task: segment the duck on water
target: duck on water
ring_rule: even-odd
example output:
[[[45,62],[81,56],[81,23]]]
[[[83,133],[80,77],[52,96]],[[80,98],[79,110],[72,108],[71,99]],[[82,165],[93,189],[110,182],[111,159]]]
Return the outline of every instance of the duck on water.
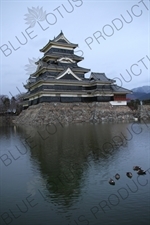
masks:
[[[117,173],[115,176],[115,177],[118,181],[120,179],[120,175]]]
[[[131,172],[127,172],[126,175],[130,178],[132,178],[132,173]]]
[[[142,169],[140,169],[142,168],[138,166],[134,166],[133,169],[133,170],[137,171],[137,174],[140,175],[145,175],[146,173],[147,172]]]
[[[133,170],[137,171],[141,169],[142,168],[138,166],[134,166],[133,169]]]
[[[146,173],[147,172],[141,169],[139,170],[138,170],[137,174],[140,175],[145,175]]]
[[[115,181],[114,180],[110,178],[109,183],[109,184],[114,185],[115,185]]]

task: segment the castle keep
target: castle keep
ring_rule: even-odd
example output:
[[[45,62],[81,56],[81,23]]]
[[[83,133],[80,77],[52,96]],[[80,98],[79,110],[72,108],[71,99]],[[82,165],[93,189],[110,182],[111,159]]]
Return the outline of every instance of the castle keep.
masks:
[[[85,68],[78,66],[78,63],[85,58],[78,56],[74,54],[74,49],[79,45],[69,42],[62,32],[61,33],[55,38],[47,43],[40,51],[44,53],[43,57],[38,61],[36,62],[37,66],[37,71],[31,74],[26,85],[24,86],[27,90],[23,103],[23,108],[25,109],[32,105],[45,102],[62,102],[66,103],[73,102],[109,102],[113,105],[126,105],[126,94],[132,92],[124,88],[117,86],[115,83],[116,81],[106,77],[105,73],[91,72],[89,79],[84,77],[86,73],[90,72],[90,69]]]

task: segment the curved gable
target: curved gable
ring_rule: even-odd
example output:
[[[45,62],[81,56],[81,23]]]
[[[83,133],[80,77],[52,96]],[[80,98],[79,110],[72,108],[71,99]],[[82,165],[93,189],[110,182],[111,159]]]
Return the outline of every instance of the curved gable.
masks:
[[[75,63],[75,61],[68,57],[63,57],[57,60],[58,61],[64,63]]]

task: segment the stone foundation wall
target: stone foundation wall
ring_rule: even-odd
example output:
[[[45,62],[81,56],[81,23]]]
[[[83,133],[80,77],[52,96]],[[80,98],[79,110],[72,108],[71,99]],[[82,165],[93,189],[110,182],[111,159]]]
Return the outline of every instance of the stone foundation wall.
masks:
[[[22,111],[20,115],[15,118],[14,123],[17,124],[34,124],[32,125],[47,124],[56,123],[60,122],[64,124],[67,123],[74,123],[91,122],[95,123],[108,122],[127,122],[134,121],[135,119],[136,113],[131,110],[128,106],[113,106],[112,107],[110,103],[95,102],[91,103],[41,103],[37,105],[30,106],[28,109]]]

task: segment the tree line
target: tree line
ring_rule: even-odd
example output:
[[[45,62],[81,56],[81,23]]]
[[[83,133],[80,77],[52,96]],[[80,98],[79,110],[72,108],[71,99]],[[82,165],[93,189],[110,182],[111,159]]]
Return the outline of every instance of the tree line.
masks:
[[[141,105],[150,105],[150,99],[144,100],[140,101],[142,100],[136,99],[135,100],[131,100],[126,104],[133,110],[137,110],[140,104]]]
[[[24,94],[25,93],[22,93],[18,94],[16,96],[12,96],[11,99],[9,96],[5,95],[0,95],[0,115],[10,114],[14,114],[19,115],[22,110],[22,105]]]

